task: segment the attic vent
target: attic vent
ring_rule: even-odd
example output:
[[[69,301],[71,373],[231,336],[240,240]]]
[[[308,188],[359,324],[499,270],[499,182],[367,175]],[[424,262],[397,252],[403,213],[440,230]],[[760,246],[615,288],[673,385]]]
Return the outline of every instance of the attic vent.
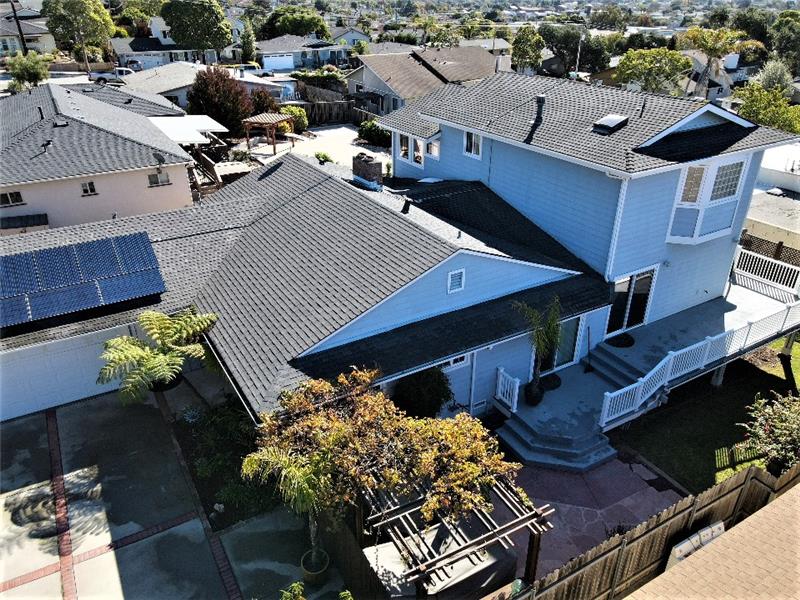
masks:
[[[68,121],[58,119],[53,121],[53,126],[56,127],[67,127],[68,125]]]
[[[609,114],[593,123],[592,131],[602,135],[608,135],[619,130],[628,123],[629,117],[624,115],[614,114]]]
[[[82,89],[83,94],[84,93],[93,93],[94,91],[94,89],[90,87],[86,87]]]

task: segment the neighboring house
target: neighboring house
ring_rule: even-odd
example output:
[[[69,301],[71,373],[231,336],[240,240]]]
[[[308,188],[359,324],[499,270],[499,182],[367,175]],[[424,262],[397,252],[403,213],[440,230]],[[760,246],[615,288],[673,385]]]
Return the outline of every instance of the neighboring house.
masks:
[[[800,259],[800,193],[785,192],[781,195],[765,192],[754,194],[744,223],[744,227],[749,235],[794,250],[794,254]],[[777,257],[781,256],[780,251]]]
[[[303,68],[317,68],[329,64],[339,66],[346,65],[350,46],[319,39],[313,36],[305,37],[286,34],[275,38],[256,42],[256,53],[258,62],[262,65],[265,70],[271,72],[290,71]]]
[[[46,224],[52,228],[143,213],[168,210],[192,204],[186,167],[193,163],[192,158],[148,120],[149,114],[169,114],[169,109],[154,102],[130,95],[128,104],[93,97],[94,92],[78,92],[54,84],[44,84],[29,92],[0,100],[0,122],[2,126],[2,147],[0,151],[0,215],[7,233],[24,231],[26,222],[37,228]]]
[[[136,37],[130,38],[111,38],[110,43],[120,66],[127,66],[131,60],[137,60],[143,69],[149,69],[178,61],[188,61],[212,64],[217,62],[216,50],[210,49],[203,50],[188,48],[177,45],[169,35],[169,29],[162,17],[151,17],[150,23],[151,37],[145,38]]]
[[[382,115],[402,107],[408,102],[450,82],[466,82],[483,78],[495,73],[497,67],[495,56],[481,48],[472,47],[468,48],[441,48],[413,49],[410,54],[398,54],[364,55],[356,58],[362,64],[347,76],[348,92],[358,99],[363,109]]]
[[[393,42],[370,42],[368,45],[368,50],[367,54],[373,55],[386,54],[408,54],[416,50],[420,49],[420,47],[411,45]]]
[[[56,50],[55,40],[47,27],[46,22],[37,11],[22,8],[18,10],[19,21],[23,36],[28,49],[41,53],[50,53]],[[23,49],[18,28],[11,12],[0,14],[0,56],[12,56]]]
[[[182,108],[186,108],[188,104],[187,94],[194,84],[197,74],[209,67],[205,65],[180,61],[132,74],[124,78],[125,86],[131,90],[160,95]],[[240,70],[232,70],[232,75],[245,86],[249,92],[259,89],[265,90],[278,99],[290,96],[294,90],[293,86],[284,80],[273,81],[269,78],[261,78],[244,72]]]
[[[331,29],[331,36],[334,43],[342,43],[343,40],[347,45],[352,46],[358,41],[370,42],[371,39],[369,35],[358,29],[351,27],[335,27]]]
[[[713,67],[702,89],[697,90],[697,86],[707,64],[707,56],[699,50],[683,50],[682,54],[692,59],[692,72],[688,78],[684,78],[680,83],[680,88],[685,91],[688,96],[698,95],[711,101],[728,97],[732,94],[734,81],[727,69]],[[728,56],[722,62],[728,63]]]
[[[460,40],[459,45],[461,47],[478,47],[488,51],[497,56],[511,54],[511,44],[503,38],[477,38],[475,39],[464,39]]]
[[[507,378],[499,373],[496,405],[512,416],[498,432],[523,460],[583,470],[613,454],[601,432],[629,421],[664,402],[670,389],[800,326],[800,271],[789,266],[785,278],[772,275],[769,265],[736,247],[764,150],[797,139],[790,134],[758,126],[708,103],[550,78],[501,73],[470,85],[446,85],[380,120],[393,134],[392,173],[399,178],[446,180],[430,187],[430,195],[406,194],[421,210],[449,216],[468,234],[489,224],[492,215],[502,215],[511,235],[512,222],[522,218],[546,232],[588,266],[567,268],[586,274],[596,273],[609,285],[609,305],[579,314],[569,310],[562,325],[564,360],[554,359],[563,382],[544,411],[518,403],[520,386],[530,379],[529,371],[510,384],[514,394],[506,395]],[[484,191],[464,194],[442,206],[435,187],[454,181],[473,181]],[[531,349],[524,340],[508,363],[531,360]],[[589,349],[592,373],[575,363]],[[603,341],[627,334],[612,345]],[[520,241],[536,239],[529,235],[516,237]]]

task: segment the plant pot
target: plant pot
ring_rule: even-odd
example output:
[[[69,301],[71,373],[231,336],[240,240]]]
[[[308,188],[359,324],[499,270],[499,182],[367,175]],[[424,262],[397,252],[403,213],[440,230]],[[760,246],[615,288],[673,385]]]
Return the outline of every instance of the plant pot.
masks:
[[[324,550],[320,550],[323,564],[319,568],[312,570],[310,566],[312,550],[308,550],[301,558],[301,568],[304,582],[310,585],[321,585],[327,579],[328,573],[327,573],[330,561],[329,555]]]
[[[173,380],[167,383],[159,382],[155,382],[151,387],[151,391],[156,392],[163,392],[168,391],[175,388],[182,383],[184,378],[182,374],[178,374]]]
[[[543,398],[544,392],[540,385],[536,390],[530,381],[524,387],[524,395],[526,404],[530,406],[537,406],[541,402]]]
[[[542,377],[540,381],[540,386],[544,394],[545,391],[551,391],[557,389],[561,386],[562,381],[558,374],[552,372],[552,374]]]

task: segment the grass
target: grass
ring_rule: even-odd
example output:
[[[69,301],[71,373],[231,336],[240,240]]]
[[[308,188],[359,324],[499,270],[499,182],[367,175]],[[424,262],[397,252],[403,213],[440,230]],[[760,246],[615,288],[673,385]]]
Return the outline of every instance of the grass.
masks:
[[[774,355],[771,360],[754,362],[740,359],[728,365],[722,387],[716,390],[710,385],[710,375],[703,376],[678,388],[671,393],[669,404],[633,422],[628,429],[619,428],[609,433],[613,443],[626,445],[653,463],[694,494],[700,492],[751,464],[764,464],[744,446],[744,431],[736,424],[749,420],[748,409],[757,394],[765,394],[772,390],[786,393],[787,387],[780,364]],[[800,344],[794,344],[792,363],[794,372],[800,378]],[[780,350],[783,341],[773,344],[773,349]]]

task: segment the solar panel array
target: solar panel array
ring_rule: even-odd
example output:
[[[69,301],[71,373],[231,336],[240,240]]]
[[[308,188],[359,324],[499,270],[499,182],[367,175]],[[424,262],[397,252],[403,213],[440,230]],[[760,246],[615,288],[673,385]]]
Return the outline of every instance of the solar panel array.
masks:
[[[147,234],[142,232],[88,242],[5,256],[0,256],[0,327],[12,326],[161,293],[166,290],[159,268],[158,262]]]

